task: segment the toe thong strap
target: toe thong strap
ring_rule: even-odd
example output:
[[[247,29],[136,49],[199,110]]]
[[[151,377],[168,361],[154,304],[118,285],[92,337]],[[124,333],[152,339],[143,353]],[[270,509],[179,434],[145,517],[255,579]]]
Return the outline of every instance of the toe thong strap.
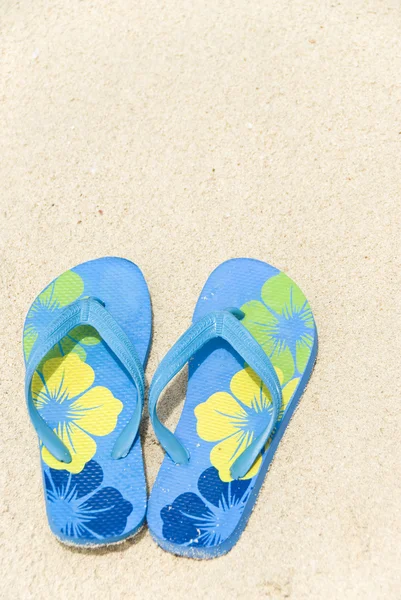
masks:
[[[167,385],[197,351],[212,339],[219,337],[228,342],[233,348],[258,375],[270,391],[273,405],[273,415],[260,435],[256,437],[232,465],[231,474],[235,480],[246,474],[268,440],[278,419],[282,401],[281,387],[273,366],[263,349],[244,326],[240,322],[244,315],[239,309],[231,308],[225,310],[211,312],[191,326],[179,339],[162,360],[156,371],[151,385],[149,399],[149,411],[152,424],[156,435],[164,449],[173,461],[178,464],[186,464],[189,460],[189,453],[175,435],[162,424],[157,415],[157,404],[160,394]]]
[[[112,452],[112,457],[116,459],[126,456],[129,452],[137,436],[142,413],[145,387],[143,367],[133,344],[100,300],[89,297],[72,303],[61,312],[40,335],[34,346],[26,366],[25,392],[29,415],[36,431],[43,444],[56,459],[62,462],[69,463],[72,459],[69,450],[53,430],[45,421],[36,407],[32,397],[31,386],[33,375],[41,362],[50,350],[76,327],[83,324],[92,326],[100,335],[104,341],[121,362],[133,380],[138,393],[138,397],[133,415],[130,420],[117,439]]]

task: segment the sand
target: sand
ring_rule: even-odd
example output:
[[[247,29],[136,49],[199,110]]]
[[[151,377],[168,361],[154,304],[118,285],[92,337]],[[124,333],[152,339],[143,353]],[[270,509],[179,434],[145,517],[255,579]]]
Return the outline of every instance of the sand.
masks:
[[[4,599],[187,598],[399,599],[400,595],[401,530],[400,305],[401,13],[398,0],[358,0],[337,2],[241,0],[197,1],[111,0],[26,3],[4,0],[0,12],[2,34],[0,77],[1,376],[0,380],[1,514],[1,594]],[[134,542],[94,552],[63,547],[49,532],[45,515],[36,436],[29,422],[24,401],[24,367],[20,340],[25,313],[37,293],[56,275],[80,262],[104,255],[125,256],[141,266],[150,287],[154,313],[154,339],[146,375],[149,382],[161,357],[190,323],[194,304],[209,272],[224,259],[241,256],[260,258],[286,271],[302,287],[313,307],[320,334],[320,353],[310,384],[279,448],[246,531],[230,554],[212,561],[196,562],[162,552],[145,529]],[[148,481],[151,488],[163,455],[145,419],[143,433]],[[165,401],[177,404],[168,424],[178,417],[180,404],[170,393]]]

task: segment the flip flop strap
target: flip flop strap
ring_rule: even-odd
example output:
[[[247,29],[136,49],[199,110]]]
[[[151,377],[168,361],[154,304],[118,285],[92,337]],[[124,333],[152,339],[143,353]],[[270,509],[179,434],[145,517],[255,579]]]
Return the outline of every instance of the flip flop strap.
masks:
[[[249,332],[239,321],[245,316],[243,312],[235,308],[211,312],[191,326],[179,339],[162,360],[156,371],[150,388],[149,399],[149,409],[150,417],[156,436],[166,452],[176,464],[186,464],[189,460],[189,452],[171,431],[162,424],[157,415],[157,403],[161,392],[197,351],[213,338],[221,338],[228,342],[233,348],[258,375],[270,391],[273,405],[273,414],[262,433],[258,436],[252,442],[236,460],[231,467],[231,474],[234,480],[244,476],[250,468],[268,440],[278,419],[282,401],[282,393],[279,380],[272,364],[263,349]]]
[[[93,297],[89,297],[73,302],[60,313],[40,335],[32,351],[26,366],[25,393],[29,414],[34,427],[43,444],[56,459],[62,462],[69,463],[72,459],[70,452],[66,446],[41,416],[33,401],[31,389],[32,378],[36,370],[49,351],[67,335],[71,330],[80,325],[90,325],[95,329],[123,365],[134,382],[137,390],[138,396],[134,412],[130,420],[117,439],[113,448],[112,457],[116,459],[124,457],[129,453],[138,433],[143,408],[145,384],[143,367],[135,348],[125,333],[99,299]]]

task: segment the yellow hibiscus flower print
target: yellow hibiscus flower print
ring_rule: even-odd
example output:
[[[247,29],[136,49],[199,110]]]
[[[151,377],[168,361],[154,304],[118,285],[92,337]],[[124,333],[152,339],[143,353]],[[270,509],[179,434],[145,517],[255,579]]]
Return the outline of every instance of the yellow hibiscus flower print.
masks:
[[[220,479],[225,482],[232,481],[230,470],[233,463],[252,442],[265,428],[273,413],[273,406],[270,392],[251,368],[247,367],[234,375],[230,383],[230,392],[218,392],[209,397],[207,401],[195,407],[195,414],[197,421],[197,432],[200,438],[208,442],[218,442],[212,449],[210,453],[211,464],[218,470]],[[293,378],[282,390],[282,403],[279,419],[283,417],[287,406],[299,382],[299,378]],[[243,479],[251,479],[258,471],[262,462],[261,454]],[[276,372],[281,384],[283,383],[283,372],[276,367]],[[269,441],[264,448],[269,447]]]
[[[92,459],[96,452],[97,445],[92,436],[104,436],[112,432],[116,427],[118,415],[122,412],[123,405],[121,401],[115,398],[108,388],[101,386],[93,386],[95,379],[95,373],[92,367],[81,360],[78,354],[71,353],[63,357],[52,358],[41,364],[34,374],[31,387],[33,401],[41,416],[59,437],[70,451],[72,458],[70,463],[59,462],[43,445],[41,452],[43,461],[51,468],[77,473],[83,470],[86,463]]]

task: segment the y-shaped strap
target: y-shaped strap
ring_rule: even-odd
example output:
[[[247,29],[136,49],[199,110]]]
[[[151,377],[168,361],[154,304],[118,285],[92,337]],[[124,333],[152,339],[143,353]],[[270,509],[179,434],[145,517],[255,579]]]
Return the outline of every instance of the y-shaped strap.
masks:
[[[238,320],[244,318],[244,313],[238,309],[232,308],[221,311],[211,312],[190,327],[181,337],[165,356],[156,371],[151,385],[149,399],[149,411],[152,424],[156,435],[164,449],[173,461],[178,464],[189,463],[189,453],[173,433],[166,428],[160,421],[157,415],[157,401],[164,388],[194,354],[209,341],[215,338],[220,337],[227,341],[242,357],[249,366],[258,374],[262,381],[270,391],[273,404],[273,415],[262,432],[244,451],[236,460],[231,467],[231,474],[234,479],[242,477],[247,473],[269,438],[278,418],[281,407],[282,397],[281,387],[273,366],[262,348],[248,331]]]
[[[50,324],[45,331],[41,334],[32,351],[26,366],[25,393],[30,417],[34,427],[44,445],[53,456],[61,462],[70,463],[72,458],[68,449],[52,429],[47,424],[41,416],[33,401],[31,390],[32,378],[37,368],[47,353],[73,329],[82,324],[93,326],[108,346],[121,362],[133,380],[138,393],[137,403],[132,417],[117,439],[113,448],[112,457],[116,459],[125,457],[129,452],[137,436],[142,413],[145,387],[143,366],[133,345],[125,333],[104,306],[100,300],[92,297],[88,297],[74,302],[65,308]]]

